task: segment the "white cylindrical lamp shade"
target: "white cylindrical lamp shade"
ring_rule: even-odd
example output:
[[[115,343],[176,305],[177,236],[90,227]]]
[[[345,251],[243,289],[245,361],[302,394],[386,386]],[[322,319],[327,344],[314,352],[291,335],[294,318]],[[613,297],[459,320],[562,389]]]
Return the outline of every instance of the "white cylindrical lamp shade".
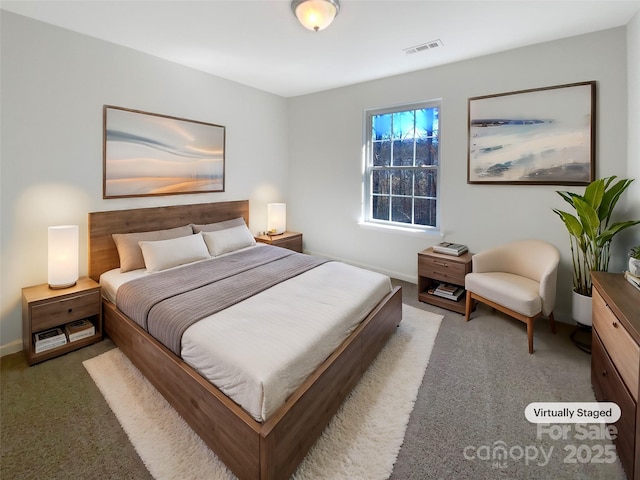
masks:
[[[75,285],[78,279],[79,239],[79,227],[76,225],[65,225],[61,226],[48,227],[48,279],[49,287],[54,289],[65,288]]]
[[[286,203],[270,203],[266,206],[268,207],[267,216],[267,229],[269,234],[281,234],[285,232],[286,228]]]

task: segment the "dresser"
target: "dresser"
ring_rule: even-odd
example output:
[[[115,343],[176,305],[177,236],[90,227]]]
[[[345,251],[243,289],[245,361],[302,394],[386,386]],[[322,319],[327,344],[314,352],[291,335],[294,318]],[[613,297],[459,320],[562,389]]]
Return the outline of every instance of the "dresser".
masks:
[[[640,410],[638,404],[640,393],[640,292],[627,282],[621,274],[598,272],[592,272],[593,292],[592,296],[593,312],[591,381],[597,400],[615,402],[621,409],[621,417],[616,424],[618,435],[614,441],[618,456],[629,479],[640,480]]]

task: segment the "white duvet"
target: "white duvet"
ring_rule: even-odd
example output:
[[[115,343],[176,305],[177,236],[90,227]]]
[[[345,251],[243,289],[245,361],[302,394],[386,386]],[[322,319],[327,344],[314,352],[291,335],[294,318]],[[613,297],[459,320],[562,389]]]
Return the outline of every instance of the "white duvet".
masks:
[[[387,276],[338,262],[328,262],[271,288],[196,323],[188,328],[182,338],[182,359],[242,407],[256,420],[262,422],[275,412],[295,390],[344,340],[391,289],[391,282]],[[117,269],[102,276],[101,281],[108,299],[123,282],[147,274],[143,272],[122,274]]]

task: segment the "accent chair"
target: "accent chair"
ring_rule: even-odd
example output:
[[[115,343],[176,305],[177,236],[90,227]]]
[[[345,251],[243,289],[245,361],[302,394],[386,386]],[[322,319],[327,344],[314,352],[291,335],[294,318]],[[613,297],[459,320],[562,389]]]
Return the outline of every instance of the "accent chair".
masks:
[[[472,258],[472,272],[465,276],[466,302],[465,321],[469,320],[476,301],[483,303],[525,323],[527,327],[529,354],[533,353],[533,339],[534,321],[541,316],[549,317],[552,332],[556,333],[555,321],[553,315],[556,297],[557,270],[560,257],[558,249],[553,245],[545,241],[531,239],[512,242],[477,253]]]

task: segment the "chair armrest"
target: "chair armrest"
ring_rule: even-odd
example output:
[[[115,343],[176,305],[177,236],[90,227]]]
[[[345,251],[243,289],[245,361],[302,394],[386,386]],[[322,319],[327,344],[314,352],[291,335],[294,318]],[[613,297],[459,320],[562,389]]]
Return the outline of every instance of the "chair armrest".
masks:
[[[540,287],[539,294],[542,300],[542,313],[546,316],[553,312],[555,305],[556,298],[557,272],[558,265],[557,263],[542,275],[540,282]]]

